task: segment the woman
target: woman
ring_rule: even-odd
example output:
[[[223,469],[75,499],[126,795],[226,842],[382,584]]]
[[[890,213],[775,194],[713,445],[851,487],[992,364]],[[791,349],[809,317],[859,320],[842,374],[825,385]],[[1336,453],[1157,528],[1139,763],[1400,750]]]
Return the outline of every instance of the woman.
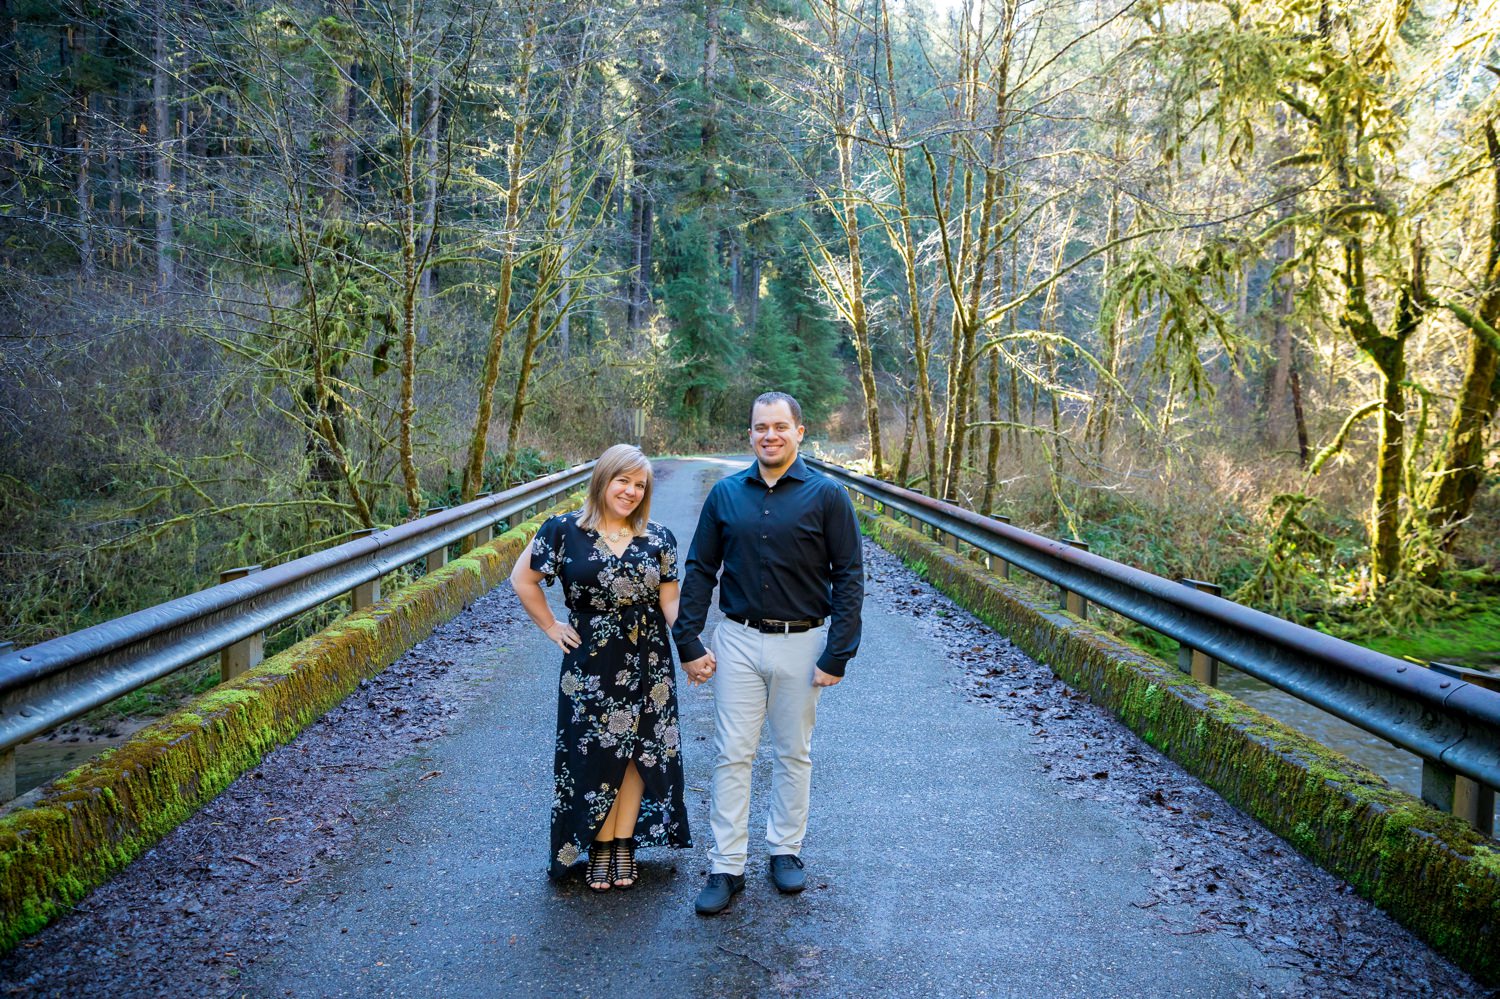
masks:
[[[550,875],[559,879],[587,850],[589,887],[596,891],[631,888],[639,876],[634,853],[640,846],[690,847],[669,630],[677,615],[679,594],[676,541],[669,529],[648,520],[652,483],[652,467],[638,448],[620,443],[607,449],[596,463],[582,510],[547,519],[517,562],[510,579],[528,615],[564,653],[559,691]],[[570,621],[556,620],[539,585],[561,576]]]

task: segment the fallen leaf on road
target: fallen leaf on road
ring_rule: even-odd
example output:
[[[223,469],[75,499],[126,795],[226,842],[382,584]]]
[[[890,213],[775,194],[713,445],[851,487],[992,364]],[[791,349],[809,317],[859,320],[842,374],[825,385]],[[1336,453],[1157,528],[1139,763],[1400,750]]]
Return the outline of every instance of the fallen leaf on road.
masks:
[[[419,778],[419,782],[428,780],[441,775],[442,774],[442,770],[432,770],[423,775]]]

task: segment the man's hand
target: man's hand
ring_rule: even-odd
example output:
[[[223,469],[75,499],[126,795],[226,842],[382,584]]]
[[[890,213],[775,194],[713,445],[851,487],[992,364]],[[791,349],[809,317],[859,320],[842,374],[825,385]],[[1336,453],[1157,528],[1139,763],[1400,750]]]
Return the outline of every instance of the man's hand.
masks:
[[[813,680],[814,687],[830,687],[839,683],[844,677],[838,676],[827,673],[816,667]]]
[[[716,661],[712,651],[707,651],[704,656],[694,660],[682,662],[682,667],[689,679],[690,685],[699,685],[709,680],[714,674],[716,667]]]

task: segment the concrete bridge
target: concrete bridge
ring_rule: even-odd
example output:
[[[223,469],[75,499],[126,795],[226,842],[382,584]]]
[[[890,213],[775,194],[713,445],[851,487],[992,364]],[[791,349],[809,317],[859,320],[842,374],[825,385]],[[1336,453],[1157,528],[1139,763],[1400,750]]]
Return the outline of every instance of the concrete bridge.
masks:
[[[782,897],[769,886],[754,835],[749,887],[722,916],[704,920],[690,906],[704,875],[712,711],[707,688],[680,689],[693,851],[647,851],[637,889],[594,896],[579,881],[555,886],[545,878],[557,653],[501,588],[482,598],[249,772],[65,916],[0,958],[0,991],[35,996],[502,996],[669,994],[715,996],[1473,996],[1488,990],[1221,797],[869,541],[865,640],[846,681],[823,697],[816,736],[813,820],[805,850],[811,889]],[[739,461],[661,461],[655,515],[686,545],[707,488]],[[752,830],[763,815],[770,761],[758,760]]]

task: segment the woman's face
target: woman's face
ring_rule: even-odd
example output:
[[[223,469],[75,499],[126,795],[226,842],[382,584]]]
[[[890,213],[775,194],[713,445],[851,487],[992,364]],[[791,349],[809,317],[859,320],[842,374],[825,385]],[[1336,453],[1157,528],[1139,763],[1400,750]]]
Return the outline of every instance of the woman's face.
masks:
[[[604,496],[605,506],[613,518],[620,520],[627,520],[640,504],[646,493],[647,474],[644,469],[625,471],[617,475],[607,484]]]

